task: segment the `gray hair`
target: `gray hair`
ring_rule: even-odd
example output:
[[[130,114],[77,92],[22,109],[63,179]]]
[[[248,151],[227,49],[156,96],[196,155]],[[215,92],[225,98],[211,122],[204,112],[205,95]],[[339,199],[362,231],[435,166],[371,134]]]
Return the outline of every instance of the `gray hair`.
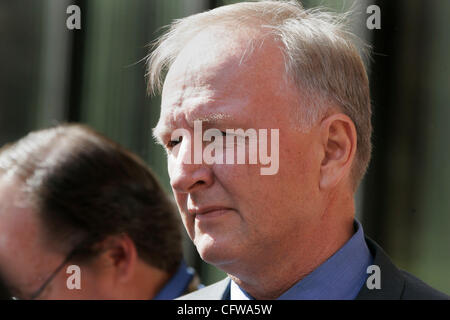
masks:
[[[294,81],[302,95],[301,110],[295,118],[302,127],[310,127],[326,112],[331,105],[339,106],[342,111],[351,118],[355,125],[357,133],[357,144],[356,159],[352,169],[353,184],[355,189],[365,174],[371,157],[371,109],[369,83],[365,67],[356,43],[361,41],[346,29],[346,22],[350,12],[342,14],[328,12],[322,9],[305,9],[296,1],[261,1],[259,2],[244,2],[221,7],[174,21],[169,27],[168,31],[153,43],[154,50],[147,56],[148,69],[147,74],[149,92],[154,93],[161,89],[165,73],[170,67],[186,44],[198,33],[208,27],[217,25],[232,26],[234,31],[240,27],[257,28],[282,43],[281,49],[284,55],[286,75]],[[249,45],[253,46],[254,39],[249,39]]]

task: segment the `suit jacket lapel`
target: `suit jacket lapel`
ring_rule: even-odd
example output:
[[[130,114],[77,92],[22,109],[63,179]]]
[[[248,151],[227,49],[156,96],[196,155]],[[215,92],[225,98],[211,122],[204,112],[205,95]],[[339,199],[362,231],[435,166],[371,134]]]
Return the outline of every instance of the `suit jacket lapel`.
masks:
[[[376,299],[389,300],[393,299],[395,300],[400,299],[404,291],[405,281],[400,272],[380,246],[377,245],[374,241],[367,237],[366,238],[366,242],[373,257],[373,265],[379,266],[381,279],[381,289],[368,289],[366,283],[363,286],[355,300],[378,300]]]

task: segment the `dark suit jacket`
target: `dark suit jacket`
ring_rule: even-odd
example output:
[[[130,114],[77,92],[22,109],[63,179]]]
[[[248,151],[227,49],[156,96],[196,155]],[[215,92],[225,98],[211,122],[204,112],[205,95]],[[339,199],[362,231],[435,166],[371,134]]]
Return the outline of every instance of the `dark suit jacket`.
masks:
[[[380,266],[381,278],[381,289],[369,289],[364,284],[356,299],[359,300],[448,300],[450,297],[434,289],[410,274],[397,268],[380,246],[366,236],[366,242],[373,257],[373,264]],[[230,280],[228,277],[220,281],[204,288],[179,298],[181,300],[228,300],[230,295]]]

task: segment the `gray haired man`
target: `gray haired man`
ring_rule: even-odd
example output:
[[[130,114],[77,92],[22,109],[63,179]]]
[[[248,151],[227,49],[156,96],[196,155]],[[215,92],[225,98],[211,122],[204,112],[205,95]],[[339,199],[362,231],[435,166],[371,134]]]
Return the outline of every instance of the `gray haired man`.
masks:
[[[162,87],[161,115],[153,134],[167,150],[171,184],[183,222],[202,259],[226,272],[229,276],[224,280],[184,297],[190,299],[443,299],[449,298],[407,273],[396,268],[378,245],[364,236],[363,227],[354,217],[354,193],[368,166],[371,152],[371,111],[368,79],[364,65],[350,33],[345,30],[338,16],[316,10],[305,10],[295,2],[263,1],[254,3],[238,3],[184,18],[173,23],[167,33],[160,38],[148,59],[148,77],[151,91]],[[227,129],[260,130],[278,130],[279,144],[270,150],[278,152],[279,170],[273,175],[262,175],[260,169],[265,163],[250,164],[191,162],[192,152],[196,155],[194,123],[201,120],[205,130],[214,129],[228,137]],[[251,139],[241,137],[214,149],[216,157],[228,157],[227,150],[241,144],[252,156]],[[368,279],[368,270],[374,273],[374,279]]]

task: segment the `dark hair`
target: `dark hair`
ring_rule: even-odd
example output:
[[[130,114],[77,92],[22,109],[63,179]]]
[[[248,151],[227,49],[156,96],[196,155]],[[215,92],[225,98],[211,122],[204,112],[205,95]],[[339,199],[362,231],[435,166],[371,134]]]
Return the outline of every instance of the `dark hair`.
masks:
[[[139,257],[149,264],[165,271],[172,272],[177,268],[182,258],[181,231],[178,215],[172,202],[167,196],[150,170],[142,160],[119,145],[85,126],[72,124],[59,126],[31,133],[15,143],[0,150],[0,172],[11,174],[24,183],[25,191],[45,225],[49,238],[55,244],[68,243],[72,246],[81,239],[92,239],[91,246],[109,236],[126,234],[135,242]]]

